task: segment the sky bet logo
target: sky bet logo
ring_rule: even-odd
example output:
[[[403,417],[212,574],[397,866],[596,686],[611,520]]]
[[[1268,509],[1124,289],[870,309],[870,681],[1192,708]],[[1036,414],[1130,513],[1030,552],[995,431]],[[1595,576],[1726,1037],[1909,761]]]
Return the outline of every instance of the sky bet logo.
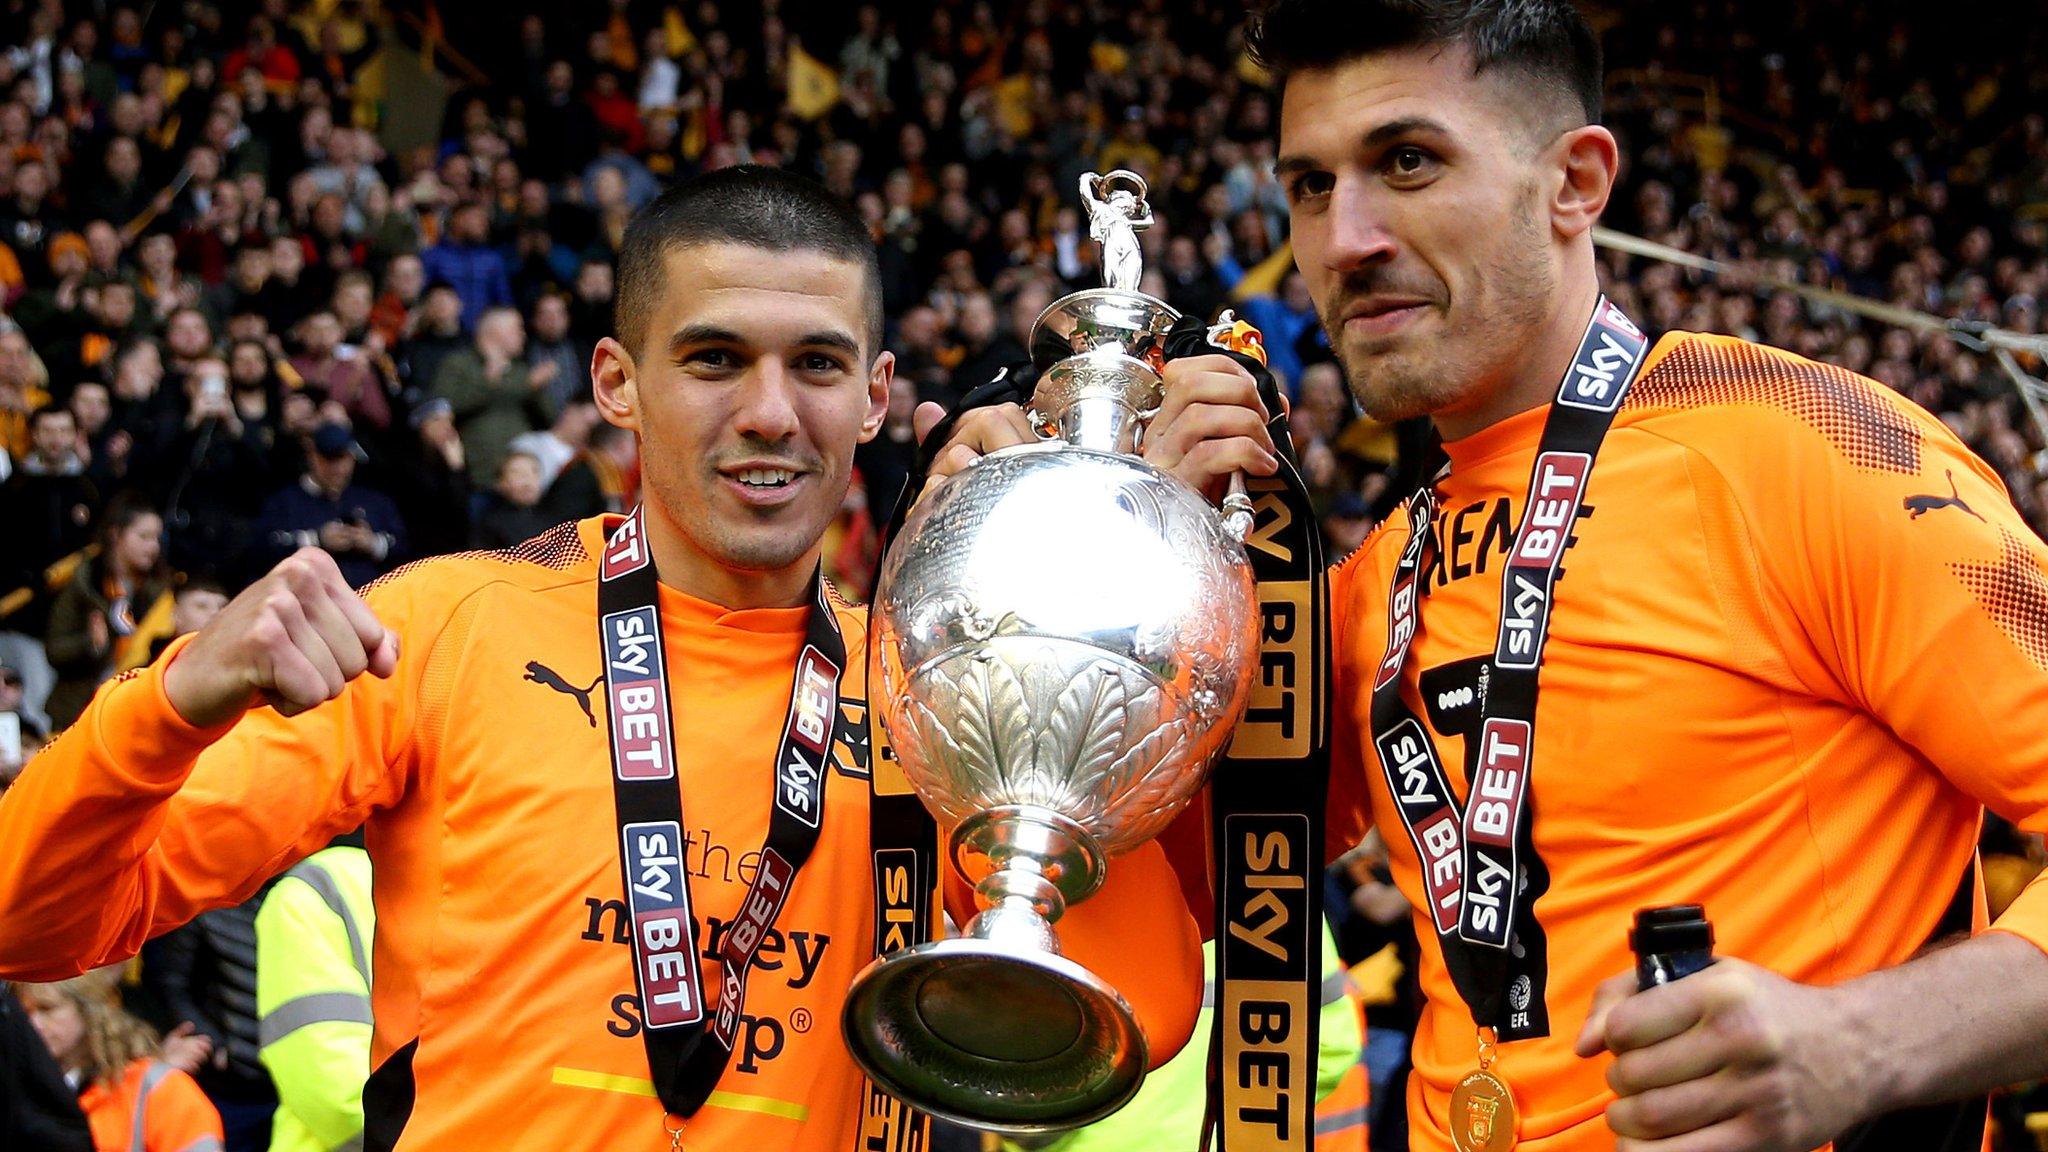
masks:
[[[1503,587],[1503,626],[1495,657],[1496,665],[1508,668],[1535,668],[1539,658],[1537,639],[1545,631],[1550,598],[1551,575],[1562,556],[1578,513],[1592,459],[1583,453],[1548,452],[1537,458],[1524,521],[1512,550]]]
[[[1526,789],[1526,777],[1532,729],[1525,721],[1491,717],[1482,730],[1477,770],[1468,800],[1464,826],[1468,854],[1467,869],[1468,880],[1461,930],[1462,938],[1504,949],[1510,944],[1512,886],[1519,871],[1516,841]]]
[[[1620,405],[1624,385],[1635,365],[1644,338],[1618,309],[1604,299],[1570,372],[1569,381],[1558,399],[1560,403],[1593,411],[1612,412]],[[1628,343],[1616,339],[1613,332],[1622,332]]]
[[[675,822],[628,823],[622,830],[627,864],[628,898],[637,965],[636,975],[647,1028],[661,1028],[694,1023],[704,1018],[687,888],[684,884],[680,829]]]
[[[1377,750],[1420,857],[1432,915],[1440,934],[1450,932],[1458,922],[1462,874],[1462,836],[1455,811],[1447,800],[1447,788],[1427,736],[1414,718],[1405,719],[1377,740]]]
[[[784,739],[785,759],[779,768],[776,795],[776,806],[813,829],[819,827],[822,805],[823,773],[838,708],[836,693],[839,669],[814,646],[807,646],[799,658],[793,685],[789,727]]]
[[[766,848],[763,853],[757,874],[737,917],[730,926],[721,952],[722,966],[721,998],[715,1021],[715,1032],[721,1044],[731,1050],[740,1021],[738,1009],[743,1000],[746,974],[766,933],[776,918],[788,893],[794,870],[784,858],[772,848]]]
[[[623,780],[671,779],[674,770],[668,751],[671,727],[654,606],[606,615],[603,622],[607,681],[618,776]]]
[[[640,510],[636,508],[619,526],[607,541],[601,563],[601,579],[610,580],[638,570],[649,561],[641,528],[642,523]]]
[[[1215,1026],[1222,1030],[1222,1075],[1236,1077],[1241,1102],[1224,1110],[1221,1119],[1226,1147],[1244,1150],[1296,1148],[1302,1135],[1311,1131],[1315,1081],[1313,1050],[1303,1060],[1295,1030],[1314,1010],[1307,999],[1306,978],[1319,957],[1318,928],[1310,918],[1306,881],[1293,855],[1311,841],[1307,818],[1291,814],[1234,814],[1226,817],[1223,842],[1230,855],[1224,865],[1220,896],[1228,912],[1227,933],[1216,942],[1223,970],[1231,976],[1224,984]]]

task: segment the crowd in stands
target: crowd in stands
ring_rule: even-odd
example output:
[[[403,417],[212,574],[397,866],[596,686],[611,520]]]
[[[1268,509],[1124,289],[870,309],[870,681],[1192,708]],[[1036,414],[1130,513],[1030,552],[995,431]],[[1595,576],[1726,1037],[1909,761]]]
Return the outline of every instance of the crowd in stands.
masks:
[[[611,327],[613,256],[628,217],[670,180],[724,164],[765,163],[804,171],[854,202],[875,233],[899,386],[827,551],[828,568],[853,595],[872,581],[875,531],[913,464],[911,413],[919,399],[950,400],[1023,357],[1032,319],[1056,296],[1100,281],[1076,187],[1083,173],[1129,167],[1149,179],[1156,224],[1143,234],[1146,289],[1187,313],[1232,308],[1262,329],[1335,555],[1355,545],[1411,484],[1430,434],[1358,416],[1287,249],[1287,200],[1273,173],[1277,94],[1243,56],[1236,0],[938,0],[833,6],[789,0],[648,0],[480,5],[328,0],[202,0],[144,5],[15,0],[0,8],[0,707],[19,718],[22,749],[0,748],[0,778],[77,713],[96,686],[204,622],[243,584],[296,547],[324,547],[359,584],[417,556],[513,544],[558,521],[630,506],[637,474],[633,437],[600,421],[587,390],[591,347]],[[1609,113],[1626,161],[1609,225],[1766,276],[1855,294],[1947,318],[2039,335],[2048,280],[2048,118],[2042,111],[2043,21],[1991,35],[1941,8],[1698,1],[1597,11],[1610,63]],[[2048,531],[2048,444],[1998,359],[1948,335],[1888,326],[1800,296],[1611,252],[1602,257],[1607,290],[1647,328],[1737,333],[1867,374],[1938,414],[1998,470],[2036,530]],[[451,86],[437,142],[393,149],[381,53],[420,50]],[[2043,357],[2021,353],[2013,366],[2039,376]]]

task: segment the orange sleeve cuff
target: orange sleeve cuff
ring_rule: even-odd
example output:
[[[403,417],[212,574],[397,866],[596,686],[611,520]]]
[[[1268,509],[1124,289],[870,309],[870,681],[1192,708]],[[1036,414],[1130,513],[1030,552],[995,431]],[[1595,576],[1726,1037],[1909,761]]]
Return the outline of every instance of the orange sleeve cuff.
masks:
[[[177,712],[164,690],[164,672],[193,638],[189,634],[173,641],[164,654],[137,674],[105,686],[81,722],[90,724],[90,735],[104,755],[107,767],[141,787],[169,794],[188,776],[199,752],[225,735],[237,722],[233,719],[205,729],[190,724]]]

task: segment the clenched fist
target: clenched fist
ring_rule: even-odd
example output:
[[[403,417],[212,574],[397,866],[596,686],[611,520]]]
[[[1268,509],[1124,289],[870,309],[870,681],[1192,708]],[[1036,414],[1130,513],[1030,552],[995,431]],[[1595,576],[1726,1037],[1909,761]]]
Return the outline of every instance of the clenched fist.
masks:
[[[232,720],[251,707],[266,703],[291,716],[337,697],[348,682],[366,671],[387,678],[395,671],[399,654],[397,635],[385,628],[344,579],[331,556],[318,548],[303,548],[232,600],[177,656],[164,672],[165,693],[180,716],[196,727],[210,727]]]

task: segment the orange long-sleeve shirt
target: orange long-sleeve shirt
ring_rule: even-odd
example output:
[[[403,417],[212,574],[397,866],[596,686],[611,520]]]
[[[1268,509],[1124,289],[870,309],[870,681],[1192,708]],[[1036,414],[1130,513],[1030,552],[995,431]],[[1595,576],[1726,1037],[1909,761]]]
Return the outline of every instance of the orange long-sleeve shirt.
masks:
[[[1547,938],[1550,1037],[1502,1045],[1498,1069],[1517,1091],[1526,1152],[1589,1152],[1611,1148],[1603,1058],[1581,1061],[1570,1051],[1598,982],[1633,966],[1625,935],[1639,906],[1703,902],[1717,932],[1717,949],[1803,982],[1827,985],[1908,960],[1954,914],[1986,805],[2037,833],[2048,825],[2048,549],[2023,525],[1995,476],[1934,418],[1866,379],[1737,340],[1675,333],[1658,341],[1600,453],[1555,593],[1541,676],[1530,798],[1534,846],[1551,879],[1534,912]],[[1420,627],[1401,681],[1404,698],[1427,722],[1455,791],[1466,796],[1482,661],[1495,648],[1503,572],[1548,408],[1537,408],[1447,446],[1451,469],[1438,483],[1435,559],[1424,574]],[[1387,645],[1389,583],[1410,527],[1397,515],[1338,570],[1332,583],[1340,681],[1332,844],[1355,844],[1370,817],[1380,819],[1397,882],[1419,908],[1428,902],[1420,865],[1370,741],[1371,682]],[[1476,1064],[1476,1028],[1445,967],[1434,925],[1418,916],[1426,1010],[1419,1025],[1409,1112],[1416,1150],[1448,1152],[1448,1096]],[[2048,885],[2037,881],[1994,926],[2048,948]]]
[[[606,521],[561,526],[515,550],[429,560],[369,590],[368,604],[403,640],[393,678],[360,677],[336,700],[290,720],[259,708],[228,728],[194,730],[167,704],[159,664],[103,689],[83,719],[30,765],[0,805],[0,974],[48,980],[131,954],[147,939],[209,908],[234,903],[338,833],[364,823],[375,866],[374,1065],[365,1100],[367,1146],[403,1149],[668,1147],[648,1074],[626,940],[595,621],[595,563]],[[860,758],[845,746],[835,752],[820,842],[755,959],[733,1059],[710,1101],[686,1127],[685,1147],[848,1150],[861,1127],[860,1079],[838,1036],[847,983],[873,953],[867,781],[849,772]],[[730,611],[662,588],[691,888],[708,995],[720,986],[712,960],[752,878],[770,809],[770,770],[804,633],[805,609]],[[1066,950],[1132,999],[1161,1062],[1186,1041],[1203,980],[1195,930],[1162,854],[1151,848],[1119,859],[1103,892],[1072,909],[1057,927]],[[843,699],[858,712],[866,613],[843,607],[839,616],[853,666]]]

